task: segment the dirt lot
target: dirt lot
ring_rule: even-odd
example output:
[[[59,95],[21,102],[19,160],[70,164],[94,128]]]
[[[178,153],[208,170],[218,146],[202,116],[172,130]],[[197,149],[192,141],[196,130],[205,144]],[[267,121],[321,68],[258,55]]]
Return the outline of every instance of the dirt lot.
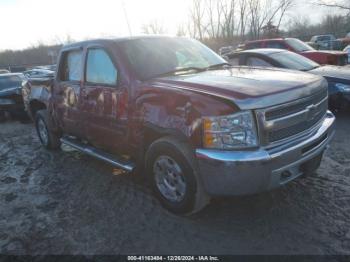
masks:
[[[327,153],[318,174],[298,180],[279,190],[254,196],[214,200],[205,210],[193,217],[177,217],[163,210],[139,178],[131,176],[114,176],[110,166],[74,151],[49,152],[42,149],[31,124],[22,124],[14,121],[0,124],[0,253],[31,254],[156,254],[299,254],[350,254],[350,113],[337,114],[337,133],[331,148]]]

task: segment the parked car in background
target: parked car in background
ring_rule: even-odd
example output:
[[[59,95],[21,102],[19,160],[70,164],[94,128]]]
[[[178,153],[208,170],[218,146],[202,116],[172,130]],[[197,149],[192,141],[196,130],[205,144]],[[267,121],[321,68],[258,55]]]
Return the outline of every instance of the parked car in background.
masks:
[[[24,79],[23,74],[1,74],[0,77],[0,121],[4,120],[5,114],[6,112],[10,114],[15,117],[25,117],[21,88],[22,90],[22,83]]]
[[[42,66],[37,66],[33,69],[43,69],[52,71],[56,71],[56,65],[44,65]]]
[[[24,76],[26,76],[28,78],[41,78],[54,77],[55,72],[50,70],[44,69],[32,69],[23,72]]]
[[[342,46],[344,48],[349,45],[350,45],[350,33],[349,33],[343,38],[338,39],[340,42],[341,40]]]
[[[11,72],[5,69],[0,69],[0,74],[7,74]]]
[[[313,42],[305,42],[305,43],[316,50],[319,50],[319,45]]]
[[[334,35],[330,34],[326,35],[316,35],[311,38],[310,42],[314,44],[314,45],[318,47],[318,48],[315,49],[324,50],[341,50],[342,48],[342,42],[335,37]]]
[[[219,49],[219,53],[222,57],[223,56],[226,54],[230,54],[229,53],[233,52],[234,48],[231,46],[225,46],[227,47],[222,47]]]
[[[257,67],[274,67],[283,68],[307,72],[313,74],[325,77],[328,82],[328,86],[330,101],[330,105],[334,108],[350,108],[350,68],[337,66],[327,65],[322,66],[307,58],[290,51],[278,49],[255,49],[226,55],[229,59],[228,61],[234,65]]]
[[[334,115],[327,110],[327,83],[322,77],[300,72],[271,69],[233,68],[217,54],[196,40],[182,38],[153,36],[88,41],[64,46],[59,55],[56,79],[28,83],[25,88],[26,108],[34,119],[38,135],[43,146],[49,149],[57,149],[63,143],[129,172],[145,169],[141,174],[146,174],[157,197],[164,206],[175,213],[188,214],[198,211],[206,205],[212,196],[239,195],[252,194],[281,186],[304,174],[312,173],[319,167],[323,153],[334,133]]]
[[[244,50],[262,48],[270,48],[285,49],[297,53],[310,59],[320,64],[340,65],[341,66],[346,65],[348,61],[348,57],[346,53],[341,51],[334,51],[316,50],[310,46],[298,39],[294,38],[281,38],[277,39],[270,39],[251,41],[246,42]]]

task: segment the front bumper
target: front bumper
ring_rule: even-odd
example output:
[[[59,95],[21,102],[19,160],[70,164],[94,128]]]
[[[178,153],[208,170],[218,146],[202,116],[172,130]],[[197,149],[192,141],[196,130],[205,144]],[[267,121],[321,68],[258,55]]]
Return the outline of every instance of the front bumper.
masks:
[[[0,111],[16,112],[20,112],[24,110],[24,105],[22,100],[20,99],[16,99],[21,101],[17,101],[14,99],[8,98],[4,98],[0,97]]]
[[[270,150],[262,148],[255,151],[225,151],[201,149],[196,149],[196,155],[199,167],[200,177],[208,194],[213,196],[240,195],[254,194],[276,188],[290,182],[304,173],[303,168],[306,163],[311,164],[315,159],[320,158],[327,147],[334,134],[335,118],[333,114],[328,111],[324,120],[311,136],[293,146],[279,150]],[[320,165],[317,163],[315,169]]]

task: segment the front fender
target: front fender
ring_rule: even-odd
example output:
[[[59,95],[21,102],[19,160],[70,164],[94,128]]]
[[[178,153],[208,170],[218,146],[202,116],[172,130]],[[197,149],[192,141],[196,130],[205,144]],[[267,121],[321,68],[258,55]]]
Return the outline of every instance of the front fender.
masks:
[[[49,108],[49,105],[51,97],[51,93],[52,81],[47,79],[42,79],[44,80],[37,80],[29,81],[24,85],[22,89],[22,93],[26,111],[28,112],[31,117],[32,117],[31,106],[31,104],[35,103],[39,103],[43,104],[47,108]]]
[[[162,136],[177,134],[182,137],[188,139],[194,147],[200,146],[202,142],[202,117],[207,116],[229,115],[239,110],[232,102],[210,95],[203,94],[195,92],[165,88],[144,87],[135,101],[135,117],[133,122],[137,123],[137,127],[133,130],[144,130],[131,139],[135,141],[142,139],[146,139],[144,131],[150,127]]]

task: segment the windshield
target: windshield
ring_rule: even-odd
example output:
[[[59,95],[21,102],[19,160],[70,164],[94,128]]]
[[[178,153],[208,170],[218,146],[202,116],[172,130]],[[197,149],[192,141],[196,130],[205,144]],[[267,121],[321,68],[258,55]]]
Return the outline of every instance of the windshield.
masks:
[[[7,88],[20,87],[22,82],[21,78],[17,76],[0,76],[0,90],[7,89]]]
[[[271,54],[270,57],[272,58],[281,64],[285,67],[289,69],[291,69],[303,71],[308,71],[316,68],[320,66],[320,65],[313,61],[305,57],[298,54],[291,52],[288,51],[284,52],[280,52]]]
[[[183,38],[172,38],[149,38],[130,40],[121,43],[121,48],[129,62],[132,68],[136,73],[140,80],[144,80],[181,69],[192,68],[204,69],[217,64],[227,63],[226,61],[206,46],[195,40]]]
[[[309,51],[313,51],[314,49],[310,46],[298,39],[290,38],[288,39],[286,39],[286,41],[295,51],[300,52]]]

